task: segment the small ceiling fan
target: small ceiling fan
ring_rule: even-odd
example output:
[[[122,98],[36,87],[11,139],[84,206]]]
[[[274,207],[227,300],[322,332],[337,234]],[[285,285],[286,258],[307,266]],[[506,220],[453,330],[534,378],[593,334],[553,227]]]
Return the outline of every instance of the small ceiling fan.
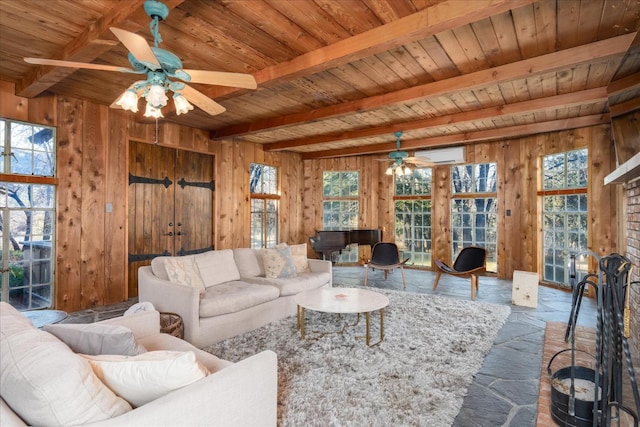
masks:
[[[172,91],[177,115],[193,110],[191,102],[210,115],[216,115],[225,111],[224,107],[197,90],[187,85],[187,82],[254,89],[258,86],[252,74],[185,69],[180,59],[172,53],[157,46],[163,41],[158,30],[159,22],[166,19],[169,13],[167,6],[157,0],[147,0],[144,4],[144,10],[151,19],[150,29],[154,39],[154,45],[150,47],[144,38],[128,31],[116,28],[110,28],[119,41],[129,50],[128,58],[131,68],[106,65],[37,58],[23,58],[27,63],[44,65],[131,73],[138,74],[146,74],[146,80],[140,80],[131,85],[111,106],[137,112],[138,99],[143,96],[148,103],[144,116],[158,118],[163,116],[160,109],[167,104],[167,92]]]
[[[393,134],[396,138],[396,150],[389,153],[387,159],[378,159],[384,161],[392,161],[384,174],[391,175],[395,174],[398,175],[410,175],[412,172],[408,164],[413,164],[416,166],[431,166],[433,164],[418,157],[409,156],[408,152],[400,150],[401,143],[400,139],[403,134],[403,131],[398,131]]]

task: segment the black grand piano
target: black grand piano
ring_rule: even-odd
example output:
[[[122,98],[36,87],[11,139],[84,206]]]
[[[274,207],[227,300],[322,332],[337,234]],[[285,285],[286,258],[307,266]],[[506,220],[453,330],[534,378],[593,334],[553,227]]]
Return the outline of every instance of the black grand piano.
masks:
[[[322,259],[334,261],[331,255],[335,252],[339,252],[351,244],[368,245],[372,246],[382,240],[382,230],[378,229],[358,229],[354,230],[338,230],[316,231],[315,235],[309,239],[313,250],[320,254]]]

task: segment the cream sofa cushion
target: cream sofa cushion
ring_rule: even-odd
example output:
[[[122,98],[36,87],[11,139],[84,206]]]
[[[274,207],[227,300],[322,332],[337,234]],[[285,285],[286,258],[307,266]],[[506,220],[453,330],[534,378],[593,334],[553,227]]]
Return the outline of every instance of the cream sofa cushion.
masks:
[[[165,280],[169,280],[167,272],[165,266],[165,260],[171,257],[165,256],[159,256],[151,259],[151,268],[154,275],[159,278]]]
[[[306,242],[301,244],[293,245],[290,246],[291,250],[291,254],[295,267],[297,274],[305,273],[310,271],[310,269],[307,257],[307,246]]]
[[[235,248],[233,251],[235,261],[241,277],[249,277],[264,276],[265,274],[263,259],[263,249],[243,248]]]
[[[279,290],[273,286],[265,286],[238,281],[234,281],[215,286],[209,287],[204,298],[200,299],[200,317],[212,317],[230,313],[234,313],[278,298],[280,294]]]
[[[207,376],[209,372],[196,359],[194,352],[166,351],[152,351],[136,356],[105,355],[91,356],[84,356],[90,363],[95,373],[102,381],[108,387],[115,393],[126,400],[134,407],[138,407],[154,400],[174,390],[186,386]]]
[[[0,335],[0,377],[3,391],[2,396],[9,406],[29,425],[81,425],[108,419],[130,411],[131,407],[126,401],[118,397],[101,382],[93,372],[88,362],[51,334],[34,328],[29,321],[12,307],[5,303],[0,303],[0,321],[2,328]],[[24,324],[25,319],[29,326]]]
[[[167,350],[176,351],[193,351],[197,359],[210,373],[214,373],[234,364],[232,362],[219,358],[212,354],[195,347],[186,341],[166,333],[155,333],[141,338],[140,342],[149,351]]]
[[[240,279],[240,275],[234,259],[233,251],[230,249],[209,251],[195,256],[196,263],[205,286],[207,288],[228,282],[235,281]]]
[[[244,278],[245,281],[261,285],[269,285],[279,289],[280,295],[282,297],[296,294],[303,291],[319,288],[328,283],[331,279],[331,273],[325,272],[317,272],[315,273],[302,273],[293,278],[270,278],[258,277]]]
[[[195,257],[189,256],[183,257],[170,257],[165,259],[164,264],[167,274],[168,280],[174,283],[190,287],[196,288],[200,293],[204,293],[205,289],[205,285],[203,281],[198,267],[196,264]]]
[[[265,276],[268,278],[288,278],[297,276],[296,269],[291,254],[291,248],[286,245],[282,246],[263,250],[263,259],[265,271]]]
[[[93,323],[95,324],[57,324],[45,325],[43,329],[55,336],[72,349],[75,353],[79,353],[91,355],[104,354],[137,355],[146,352],[146,349],[136,341],[131,330],[124,326]]]

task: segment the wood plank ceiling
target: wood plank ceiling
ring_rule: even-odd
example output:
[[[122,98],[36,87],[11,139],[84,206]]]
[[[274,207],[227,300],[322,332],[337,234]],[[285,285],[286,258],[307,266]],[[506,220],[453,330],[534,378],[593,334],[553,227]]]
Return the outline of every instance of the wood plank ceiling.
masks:
[[[212,139],[235,139],[264,144],[266,150],[288,150],[302,153],[303,159],[389,152],[396,148],[393,132],[403,130],[402,147],[409,150],[459,144],[607,123],[614,116],[640,107],[640,1],[632,0],[164,0],[172,12],[160,25],[164,48],[181,57],[185,68],[252,73],[259,84],[256,91],[192,84],[196,88],[227,108],[227,112],[213,117],[197,109],[179,117],[165,107],[165,120],[210,130]],[[127,52],[108,29],[113,26],[138,33],[151,42],[149,19],[142,9],[144,1],[4,0],[0,1],[0,79],[16,83],[16,95],[33,98],[45,92],[77,97],[109,105],[139,76],[123,73],[28,65],[21,59],[26,56],[98,63],[128,67]]]

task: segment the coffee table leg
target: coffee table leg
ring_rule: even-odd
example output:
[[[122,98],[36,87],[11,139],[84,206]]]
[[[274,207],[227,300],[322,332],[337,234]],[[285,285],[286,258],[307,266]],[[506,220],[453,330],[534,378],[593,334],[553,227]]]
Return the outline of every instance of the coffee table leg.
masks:
[[[370,312],[366,312],[365,314],[366,322],[366,345],[369,346],[370,344]]]
[[[366,332],[364,337],[361,336],[356,338],[365,338],[367,346],[375,346],[381,343],[384,339],[384,307],[380,311],[380,338],[378,342],[371,344],[370,321],[370,312],[365,312],[366,326]]]
[[[298,322],[301,335],[301,339],[304,340],[305,338],[305,311],[304,307],[298,306]]]

